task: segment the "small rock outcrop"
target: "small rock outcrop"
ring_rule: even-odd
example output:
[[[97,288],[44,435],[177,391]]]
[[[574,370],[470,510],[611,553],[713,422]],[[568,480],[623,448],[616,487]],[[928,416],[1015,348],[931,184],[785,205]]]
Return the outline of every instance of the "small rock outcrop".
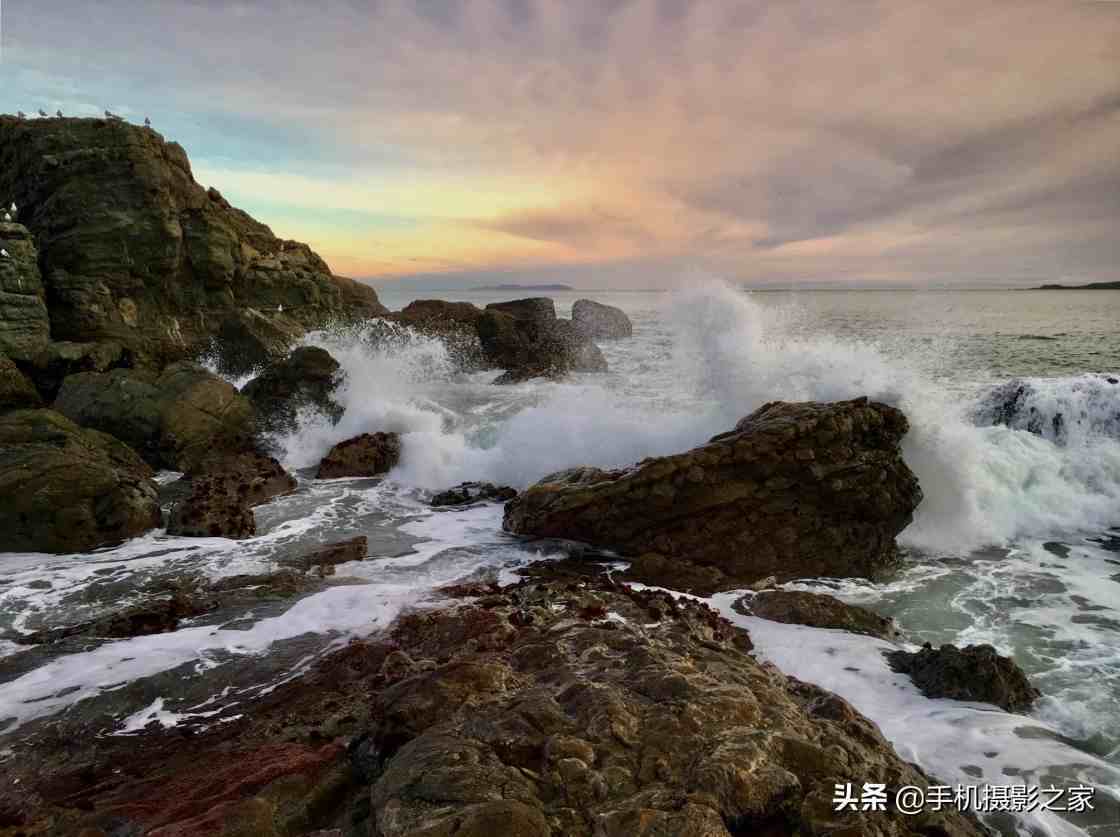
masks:
[[[572,322],[577,332],[590,339],[622,339],[631,337],[633,333],[633,326],[628,316],[620,308],[581,298],[574,303],[572,311]]]
[[[337,319],[354,319],[385,312],[373,289],[332,274],[324,261],[305,244],[278,239],[268,227],[230,205],[216,189],[205,189],[194,180],[185,150],[152,130],[115,120],[70,118],[26,120],[0,116],[0,193],[21,207],[19,220],[34,236],[49,308],[50,332],[53,340],[120,343],[138,365],[157,368],[171,361],[189,358],[204,349],[229,314],[251,309],[268,318],[281,317],[302,329],[319,327]]]
[[[197,537],[219,537],[242,539],[257,534],[253,508],[295,490],[297,483],[275,459],[255,452],[247,452],[236,455],[215,457],[202,463],[195,472],[184,477],[190,491],[172,505],[168,527],[168,534]]]
[[[928,642],[917,652],[896,651],[887,653],[888,662],[895,671],[909,675],[921,692],[928,697],[981,702],[993,704],[1011,712],[1026,712],[1042,693],[1032,685],[1024,672],[1012,659],[1002,656],[991,645],[977,645],[960,648],[947,644],[935,649]]]
[[[0,353],[0,413],[18,409],[28,409],[42,406],[42,401],[36,389],[20,370],[15,363]]]
[[[399,461],[401,450],[400,437],[395,433],[380,433],[367,433],[336,444],[320,462],[316,475],[317,479],[329,479],[347,477],[370,477],[389,472]]]
[[[175,631],[181,620],[207,613],[218,606],[217,600],[185,591],[177,591],[171,595],[149,600],[91,621],[62,627],[41,630],[15,636],[15,641],[26,645],[47,644],[78,636],[86,636],[94,638],[120,638],[140,636]]]
[[[632,577],[682,589],[705,590],[730,589],[773,576],[780,581],[809,576],[873,577],[897,562],[896,535],[909,524],[922,495],[916,478],[902,459],[900,443],[909,426],[904,415],[896,408],[862,399],[830,403],[771,402],[740,421],[734,429],[693,450],[678,455],[648,459],[626,470],[609,471],[591,468],[575,469],[548,476],[506,505],[503,526],[510,533],[581,541],[637,558]],[[655,580],[645,577],[642,566],[652,571]]]
[[[551,299],[540,298],[489,304],[476,325],[484,357],[489,364],[507,371],[494,383],[515,383],[537,377],[557,378],[573,372],[605,372],[608,364],[598,347],[587,338],[579,334],[571,321],[557,319]]]
[[[737,611],[771,621],[821,628],[837,629],[884,639],[894,639],[898,635],[892,619],[881,616],[865,608],[848,604],[830,595],[800,591],[766,590],[744,597],[734,604]]]
[[[517,490],[507,486],[496,486],[490,483],[466,482],[438,493],[433,496],[430,503],[433,507],[458,506],[490,501],[495,502],[506,502],[517,496]]]
[[[55,411],[40,409],[13,411],[0,416],[0,551],[81,552],[118,543],[160,525],[158,496],[151,470],[126,444],[97,430],[83,429]]]
[[[172,364],[159,375],[132,369],[116,369],[105,373],[85,372],[71,375],[65,379],[53,407],[78,424],[108,433],[129,444],[152,466],[187,472],[195,470],[202,461],[216,453],[234,453],[248,449],[256,429],[252,404],[230,384],[206,370],[191,363]]]
[[[337,422],[343,414],[343,408],[332,398],[342,379],[339,363],[325,350],[319,347],[306,346],[298,348],[287,357],[271,364],[257,377],[244,386],[240,392],[254,405],[260,429],[267,431],[287,430],[294,427],[300,409],[311,408]]]
[[[347,540],[329,544],[316,548],[305,554],[294,558],[286,558],[279,561],[280,565],[303,570],[318,569],[321,575],[332,575],[337,565],[354,561],[362,561],[369,555],[368,540],[367,536],[358,536]]]
[[[0,255],[0,353],[16,360],[30,360],[50,341],[50,325],[38,260],[38,255],[31,232],[21,224],[0,222],[0,247],[7,255]]]

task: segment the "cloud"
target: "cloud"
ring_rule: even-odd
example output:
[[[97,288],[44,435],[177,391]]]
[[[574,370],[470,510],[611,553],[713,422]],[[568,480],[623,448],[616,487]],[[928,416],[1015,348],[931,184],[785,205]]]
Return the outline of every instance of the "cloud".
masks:
[[[632,263],[663,266],[694,265],[746,280],[873,276],[899,280],[1068,274],[1120,278],[1118,252],[1115,150],[1120,144],[1120,4],[1028,2],[997,4],[863,0],[854,3],[643,0],[465,0],[461,3],[341,0],[312,4],[275,0],[154,4],[133,0],[72,4],[6,0],[3,104],[28,110],[30,98],[112,104],[151,114],[167,135],[185,140],[201,174],[253,212],[293,204],[312,216],[335,210],[408,218],[411,226],[333,235],[308,219],[328,258],[354,272],[403,273],[420,264],[475,271]],[[299,236],[299,213],[285,213],[284,222]]]

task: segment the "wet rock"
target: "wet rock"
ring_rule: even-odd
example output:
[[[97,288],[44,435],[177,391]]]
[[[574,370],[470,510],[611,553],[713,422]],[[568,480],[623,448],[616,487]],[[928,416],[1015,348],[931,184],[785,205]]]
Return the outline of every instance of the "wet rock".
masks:
[[[572,322],[578,333],[590,339],[620,339],[632,337],[633,327],[628,316],[620,308],[581,298],[574,303],[572,311]]]
[[[240,393],[251,401],[256,410],[260,428],[267,431],[287,430],[294,427],[298,411],[310,407],[337,422],[343,414],[343,408],[332,398],[341,380],[340,364],[325,350],[318,347],[300,347],[284,359],[271,364],[257,377],[244,386]]]
[[[229,313],[221,323],[211,350],[216,366],[221,374],[234,377],[240,377],[261,369],[271,362],[282,359],[304,331],[300,324],[281,313],[275,312],[266,313],[248,308]]]
[[[895,536],[907,526],[922,496],[916,478],[903,461],[899,445],[909,425],[898,409],[862,399],[830,403],[769,403],[738,423],[736,428],[693,450],[673,456],[648,459],[628,469],[606,471],[594,468],[573,469],[546,477],[506,505],[503,527],[511,533],[582,541],[637,558],[630,577],[683,589],[707,591],[740,587],[771,575],[780,581],[800,577],[873,577],[897,562]]]
[[[219,453],[241,451],[250,447],[255,428],[252,405],[230,384],[201,367],[183,363],[170,366],[159,376],[141,370],[117,369],[106,372],[83,372],[66,377],[53,407],[80,425],[108,433],[129,444],[152,466],[185,472],[196,468],[202,459]]]
[[[507,370],[495,383],[514,383],[538,377],[558,378],[573,372],[602,372],[607,370],[607,364],[599,348],[592,342],[578,333],[570,321],[546,317],[538,311],[538,316],[518,318],[489,306],[477,323],[478,334],[484,356],[490,365]]]
[[[217,600],[182,590],[169,597],[154,599],[92,621],[63,627],[42,630],[12,637],[21,644],[34,645],[54,642],[76,636],[86,636],[98,638],[123,638],[168,632],[176,630],[181,620],[206,613],[218,607]]]
[[[160,519],[157,491],[150,468],[125,444],[99,431],[83,429],[52,410],[19,410],[0,415],[0,551],[38,551],[60,553],[86,551],[126,540],[159,525]]]
[[[0,119],[0,192],[24,208],[19,219],[36,239],[53,339],[80,342],[116,342],[140,365],[152,368],[198,355],[230,314],[249,309],[280,313],[304,329],[383,312],[373,289],[332,274],[324,261],[305,244],[278,239],[269,228],[232,206],[214,189],[206,190],[195,182],[185,150],[150,129],[104,119],[66,119],[32,120]]]
[[[189,493],[172,505],[168,527],[168,534],[199,537],[221,537],[240,539],[256,534],[255,518],[251,509],[276,497],[290,493],[296,489],[296,482],[275,459],[256,452],[248,452],[230,456],[219,456],[203,462],[196,471],[183,478],[189,486]]]
[[[517,496],[517,490],[507,486],[496,486],[490,483],[466,482],[438,493],[433,496],[430,503],[433,507],[456,506],[488,501],[505,502]]]
[[[399,461],[401,449],[399,436],[395,433],[382,433],[367,433],[336,444],[320,462],[316,475],[317,479],[329,479],[345,477],[366,477],[380,475],[392,469]]]
[[[895,651],[885,654],[893,670],[909,675],[916,685],[927,697],[991,703],[1010,712],[1025,712],[1041,694],[1031,683],[1023,671],[1012,659],[1002,656],[990,645],[977,645],[960,648],[946,644],[935,650],[929,642],[916,652]]]
[[[768,590],[742,597],[735,605],[736,609],[746,614],[777,622],[843,630],[885,639],[894,639],[898,635],[892,619],[881,616],[867,609],[845,603],[830,595],[798,591]]]
[[[38,253],[31,233],[21,224],[0,222],[0,246],[8,255],[0,258],[0,354],[18,360],[30,360],[50,341],[50,326],[43,285],[38,264]]]
[[[12,410],[36,408],[42,406],[41,398],[33,385],[23,374],[13,361],[0,354],[0,413]]]
[[[347,540],[325,545],[295,558],[281,559],[279,564],[306,570],[316,568],[324,575],[332,575],[336,565],[354,561],[363,561],[369,554],[368,540],[367,536],[358,536]]]

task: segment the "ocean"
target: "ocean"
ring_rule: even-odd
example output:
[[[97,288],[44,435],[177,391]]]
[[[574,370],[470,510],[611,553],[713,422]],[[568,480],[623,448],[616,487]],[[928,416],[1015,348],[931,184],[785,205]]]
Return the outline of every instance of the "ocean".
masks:
[[[717,594],[710,603],[750,631],[758,654],[789,674],[839,693],[877,723],[899,752],[948,784],[1090,785],[1097,789],[1092,812],[1031,814],[1014,825],[1024,834],[1118,834],[1120,824],[1120,291],[742,291],[719,282],[698,281],[676,292],[550,292],[562,317],[583,296],[623,308],[635,323],[633,339],[601,343],[611,371],[563,381],[492,387],[493,372],[461,374],[441,342],[398,328],[389,340],[359,331],[310,334],[304,341],[327,348],[346,370],[340,423],[303,415],[298,430],[274,441],[282,461],[301,480],[297,492],[257,509],[258,536],[247,541],[169,537],[159,530],[115,548],[82,555],[0,554],[0,759],[17,757],[27,737],[56,726],[91,722],[106,735],[131,735],[148,725],[217,724],[252,711],[252,700],[303,672],[328,650],[381,629],[406,608],[425,607],[432,589],[463,577],[509,579],[526,562],[563,554],[560,545],[530,548],[502,533],[499,505],[435,511],[425,503],[431,492],[471,479],[524,487],[550,472],[576,465],[619,466],[696,446],[770,400],[835,400],[864,395],[901,407],[912,422],[903,450],[926,495],[912,525],[901,535],[905,565],[885,581],[803,580],[790,588],[828,592],[895,618],[908,643],[990,643],[1022,665],[1044,696],[1030,716],[1011,715],[981,704],[927,699],[882,660],[885,641],[833,631],[764,622],[732,611],[735,594]],[[171,633],[111,641],[83,639],[28,649],[11,641],[12,634],[95,618],[186,578],[266,572],[309,546],[367,534],[372,558],[338,567],[335,583],[311,596],[200,616]],[[376,429],[403,433],[403,461],[384,479],[314,480],[313,467],[334,442]],[[442,292],[423,295],[482,304],[518,296],[518,292]],[[390,290],[381,300],[397,310],[413,298]]]

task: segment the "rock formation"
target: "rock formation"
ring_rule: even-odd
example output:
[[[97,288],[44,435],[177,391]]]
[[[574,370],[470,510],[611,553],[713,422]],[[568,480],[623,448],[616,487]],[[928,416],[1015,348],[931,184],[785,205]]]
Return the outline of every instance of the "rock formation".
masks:
[[[172,505],[168,527],[168,534],[201,537],[247,538],[257,533],[253,508],[296,489],[296,481],[274,459],[252,451],[234,455],[219,455],[201,463],[193,473],[184,478],[188,491]]]
[[[740,421],[734,429],[693,450],[678,455],[649,459],[625,470],[575,469],[546,477],[505,506],[504,529],[516,534],[579,540],[637,558],[634,568],[636,578],[681,589],[710,590],[734,588],[774,575],[779,580],[810,576],[874,576],[897,561],[896,535],[909,524],[922,495],[915,477],[903,461],[899,445],[909,425],[900,410],[862,398],[828,404],[771,402]]]
[[[323,260],[304,244],[277,239],[267,227],[231,205],[214,189],[206,190],[195,181],[184,149],[153,131],[119,121],[68,118],[24,121],[0,116],[0,193],[20,204],[20,220],[35,237],[49,311],[51,338],[57,341],[118,343],[138,364],[155,366],[191,355],[204,347],[229,316],[247,310],[276,321],[281,332],[294,332],[341,319],[384,313],[372,288],[332,275]],[[11,331],[9,276],[2,274],[4,330]],[[27,310],[39,310],[31,299],[39,292],[29,288]],[[41,334],[41,316],[32,333]]]
[[[0,222],[0,248],[9,255],[0,257],[0,353],[16,360],[29,361],[45,347],[50,338],[50,324],[45,299],[45,294],[38,263],[38,254],[31,233],[21,224]]]
[[[150,469],[127,445],[104,433],[79,427],[55,411],[41,409],[7,412],[0,419],[0,551],[81,552],[120,542],[157,526],[161,523],[157,492]]]
[[[367,536],[358,536],[347,540],[329,544],[316,548],[305,554],[292,558],[280,559],[279,564],[301,570],[317,569],[321,575],[332,575],[337,565],[354,561],[363,561],[369,553],[368,540]]]
[[[739,612],[776,622],[822,628],[837,629],[891,640],[898,635],[892,619],[881,616],[868,609],[846,603],[830,595],[800,591],[766,590],[747,595],[733,605]]]
[[[935,650],[928,642],[917,652],[896,651],[887,654],[888,661],[894,670],[909,675],[920,690],[928,697],[991,703],[1010,712],[1026,712],[1041,694],[1030,682],[1026,675],[1012,659],[1002,656],[990,645],[968,646],[962,649],[946,644]]]
[[[399,461],[401,448],[399,435],[393,433],[367,433],[336,444],[321,461],[315,478],[326,479],[346,477],[364,477],[380,475],[392,469]]]
[[[488,501],[505,502],[517,496],[517,490],[507,486],[496,486],[490,483],[467,482],[438,493],[433,496],[430,503],[433,507],[458,506]]]
[[[590,339],[620,339],[632,337],[633,327],[628,316],[620,308],[581,298],[574,303],[572,311],[572,321],[578,333]]]
[[[16,364],[4,355],[0,355],[0,413],[15,409],[24,409],[42,407],[42,402],[40,396],[30,381],[25,377]]]
[[[487,305],[476,326],[484,357],[493,366],[507,371],[496,383],[514,383],[536,377],[561,377],[571,372],[601,372],[607,369],[606,361],[596,345],[578,332],[571,321],[557,319],[551,298],[534,298]]]
[[[297,349],[286,358],[273,362],[257,377],[244,386],[241,392],[255,407],[260,429],[268,431],[286,430],[294,427],[298,411],[304,408],[314,409],[336,422],[343,415],[343,408],[334,400],[333,395],[341,380],[340,364],[323,348],[305,346]]]

